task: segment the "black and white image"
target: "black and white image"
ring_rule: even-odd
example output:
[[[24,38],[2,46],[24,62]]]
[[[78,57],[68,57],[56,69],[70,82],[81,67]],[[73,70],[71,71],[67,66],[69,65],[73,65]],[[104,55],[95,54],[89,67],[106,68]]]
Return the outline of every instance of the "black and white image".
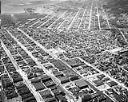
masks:
[[[128,0],[0,0],[1,11],[0,20],[0,88],[0,102],[128,102]]]

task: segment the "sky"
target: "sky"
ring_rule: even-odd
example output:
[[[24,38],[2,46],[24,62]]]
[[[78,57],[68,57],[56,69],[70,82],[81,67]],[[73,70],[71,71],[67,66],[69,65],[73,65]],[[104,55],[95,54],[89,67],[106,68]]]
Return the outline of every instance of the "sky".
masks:
[[[48,4],[48,0],[5,0],[1,0],[2,2],[2,3],[1,7],[2,5],[1,9],[2,13],[20,13],[24,12],[24,8],[33,7],[38,7],[38,8],[42,6],[43,4],[44,3],[40,4],[42,3],[36,3],[36,4],[32,2],[35,1],[40,1],[47,2]],[[50,1],[58,1],[56,0],[49,0]],[[59,1],[63,1],[65,0],[61,0]]]

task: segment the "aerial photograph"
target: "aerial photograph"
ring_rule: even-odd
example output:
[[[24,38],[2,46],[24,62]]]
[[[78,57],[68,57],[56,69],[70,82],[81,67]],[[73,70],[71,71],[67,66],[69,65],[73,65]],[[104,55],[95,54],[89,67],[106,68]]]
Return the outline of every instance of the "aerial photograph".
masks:
[[[128,102],[128,0],[0,0],[0,102]]]

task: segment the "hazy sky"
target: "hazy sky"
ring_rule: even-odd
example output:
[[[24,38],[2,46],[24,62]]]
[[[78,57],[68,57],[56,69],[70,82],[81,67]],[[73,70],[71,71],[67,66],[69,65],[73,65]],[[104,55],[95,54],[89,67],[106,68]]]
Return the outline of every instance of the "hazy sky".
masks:
[[[19,13],[24,12],[24,8],[31,7],[39,7],[45,2],[50,3],[47,1],[57,1],[59,0],[2,0],[2,5],[1,9],[2,13]],[[33,3],[33,1],[37,1],[35,2],[40,1],[42,1],[42,3],[35,3],[37,4]],[[65,0],[61,0],[59,1],[64,1]]]
[[[2,13],[14,13],[23,12],[24,9],[23,8],[28,5],[29,5],[31,4],[27,4],[33,0],[2,0],[2,8],[1,6],[2,11],[1,9]]]

